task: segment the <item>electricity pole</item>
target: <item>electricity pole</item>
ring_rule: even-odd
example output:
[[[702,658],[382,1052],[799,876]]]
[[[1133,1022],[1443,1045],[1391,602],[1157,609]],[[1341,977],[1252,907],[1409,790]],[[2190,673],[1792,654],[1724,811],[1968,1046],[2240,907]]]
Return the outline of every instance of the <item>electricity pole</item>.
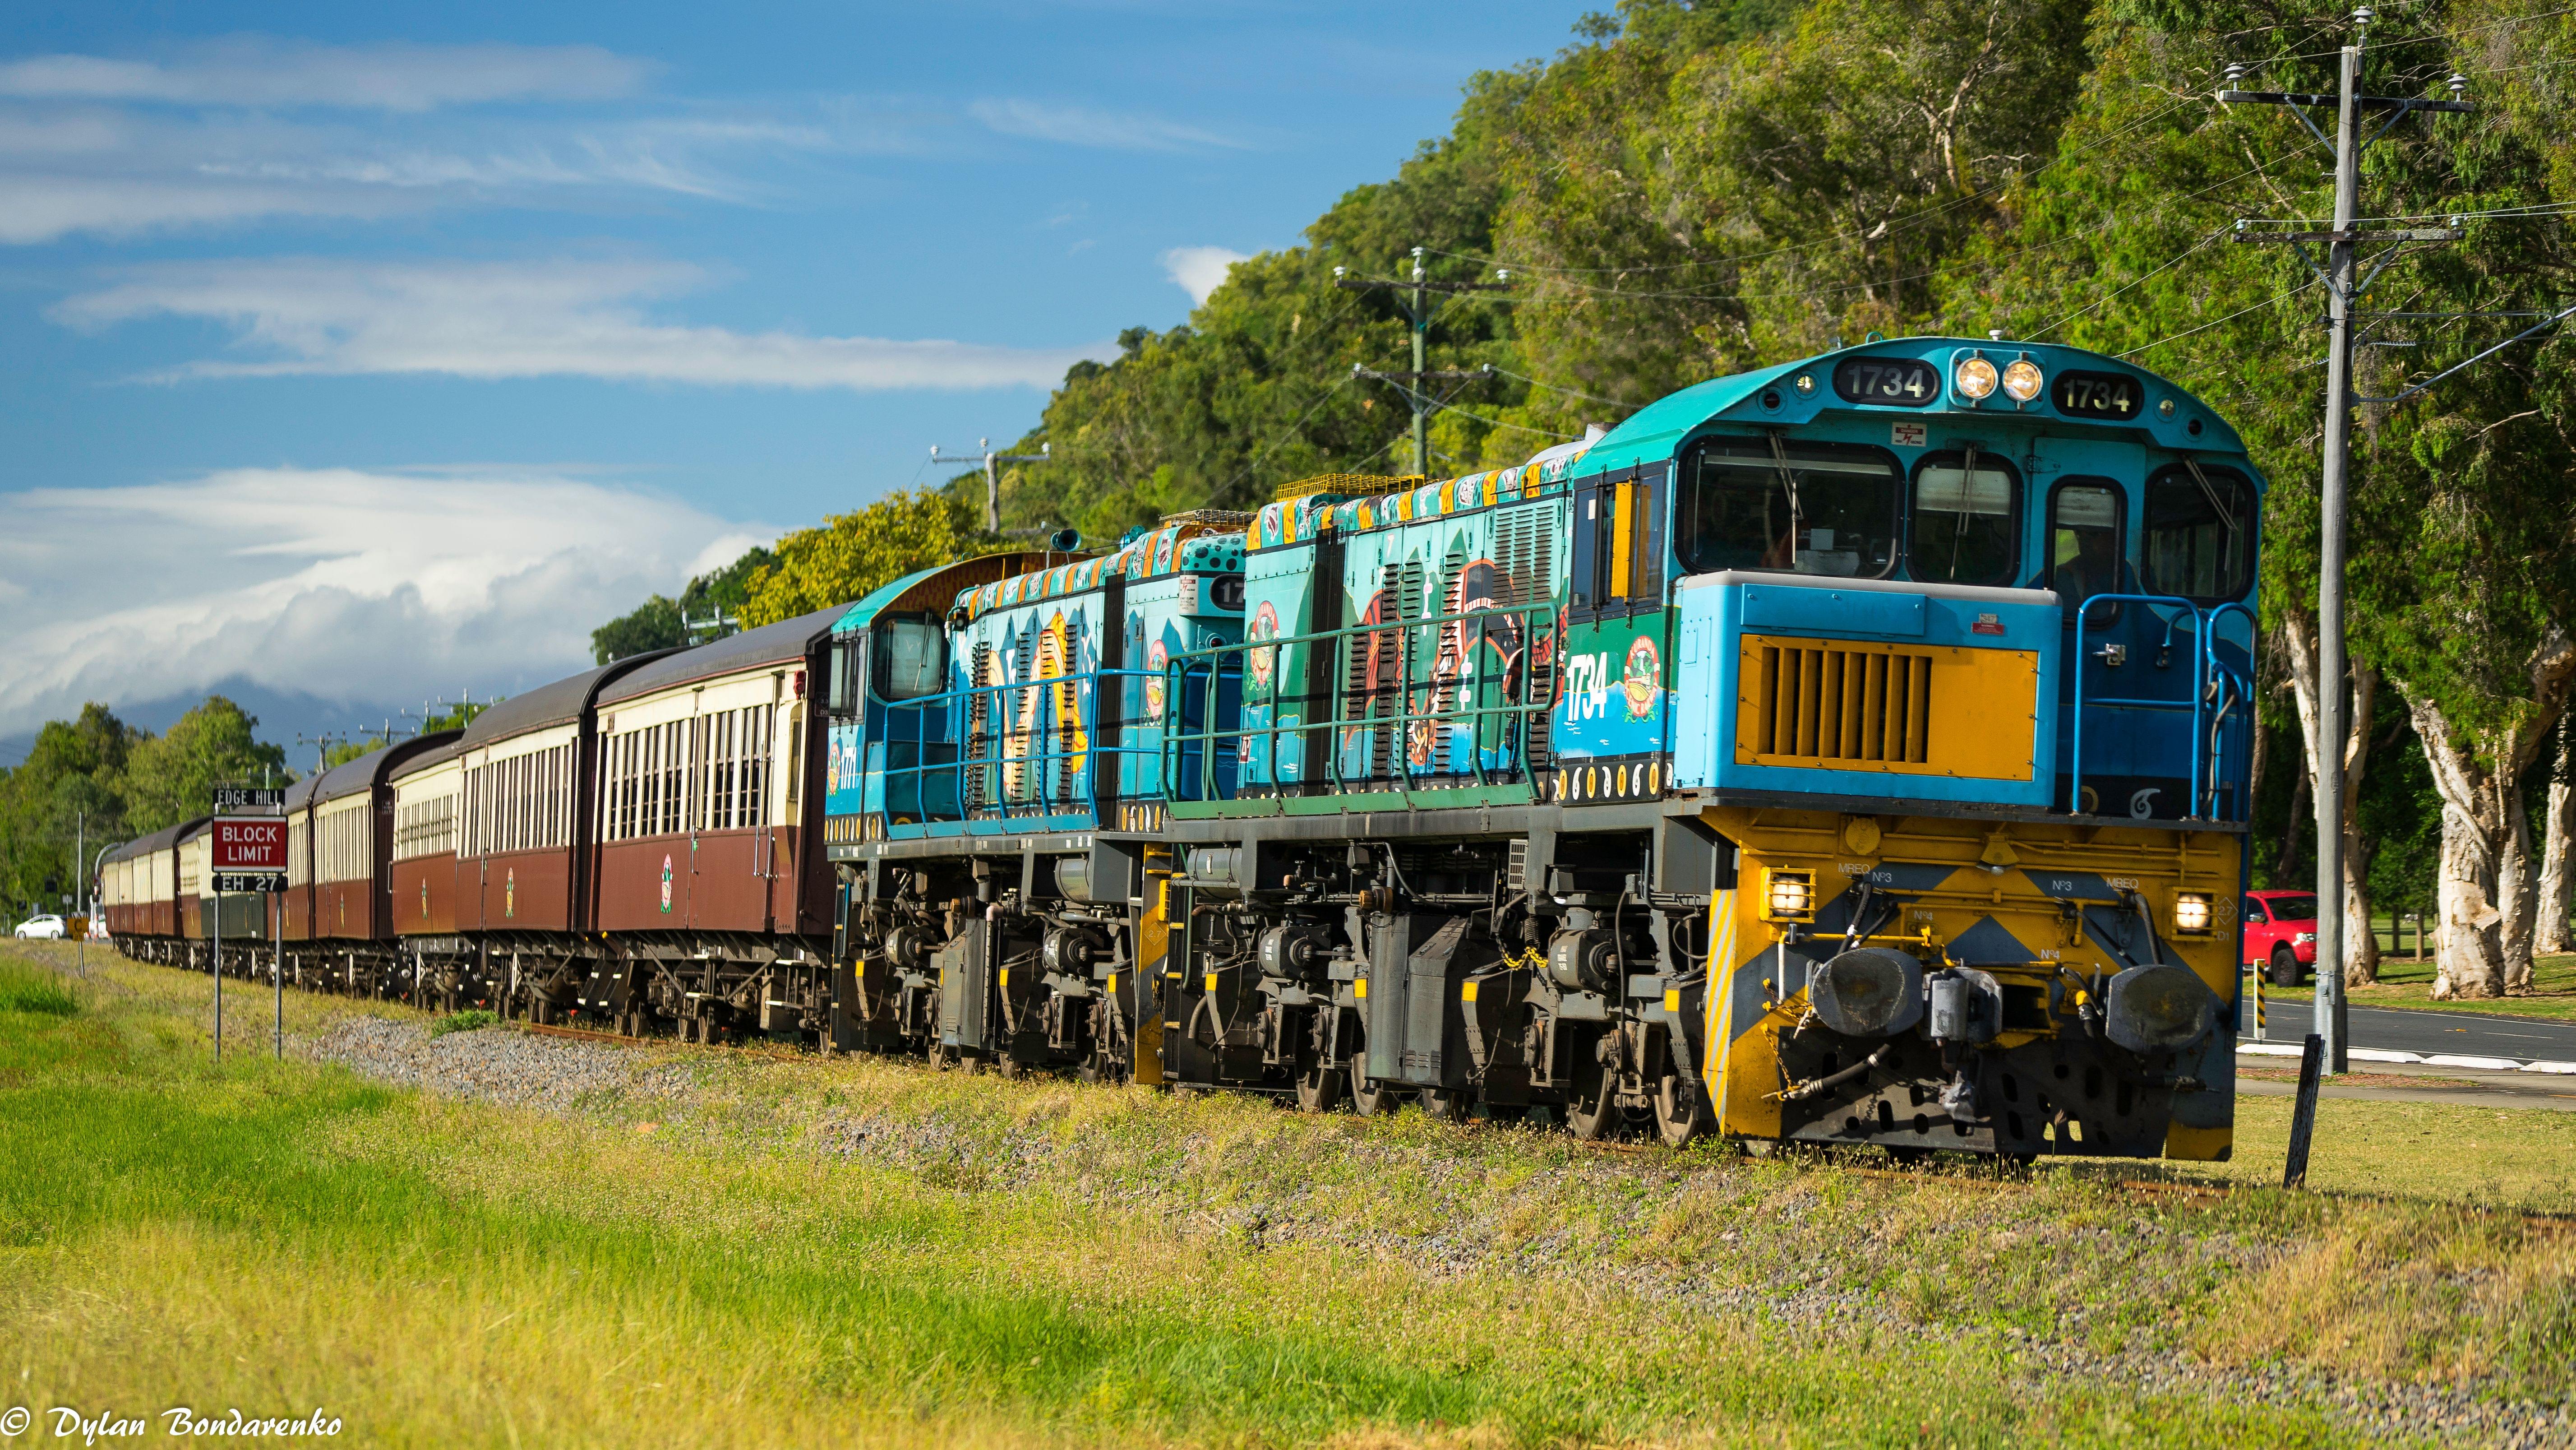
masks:
[[[1388,290],[1409,301],[1406,314],[1411,326],[1412,370],[1400,372],[1376,371],[1353,365],[1353,376],[1393,382],[1405,393],[1411,408],[1412,475],[1427,477],[1430,471],[1427,438],[1427,418],[1440,406],[1428,397],[1423,386],[1431,380],[1471,380],[1492,377],[1493,369],[1432,371],[1427,368],[1427,338],[1432,315],[1428,308],[1430,295],[1509,291],[1508,270],[1497,269],[1495,283],[1446,283],[1427,280],[1424,262],[1426,247],[1411,248],[1412,265],[1408,279],[1351,279],[1341,265],[1334,268],[1335,286],[1351,291]]]
[[[979,439],[981,463],[987,482],[987,498],[985,512],[985,529],[988,534],[1000,534],[998,465],[1004,463],[1046,462],[1051,460],[1051,442],[1042,443],[1040,455],[997,454],[991,451],[989,438]],[[966,462],[973,458],[972,454],[943,456],[940,445],[932,445],[929,451],[933,466],[946,462]]]
[[[2321,477],[2321,535],[2318,609],[2317,874],[2316,984],[2313,1003],[2314,1033],[2323,1040],[2326,1073],[2348,1072],[2348,1006],[2343,975],[2346,896],[2343,855],[2347,674],[2344,609],[2351,409],[2352,316],[2357,298],[2396,254],[2394,247],[2357,280],[2356,249],[2360,244],[2458,240],[2458,228],[2356,231],[2360,149],[2413,112],[2470,112],[2477,108],[2457,98],[2465,78],[2453,75],[2451,101],[2366,96],[2359,93],[2361,58],[2372,11],[2366,5],[2353,11],[2353,42],[2339,49],[2339,92],[2332,96],[2233,89],[2245,68],[2231,64],[2219,102],[2285,105],[2335,154],[2335,198],[2331,230],[2249,233],[2240,220],[2238,242],[2289,242],[2318,274],[2328,293],[2328,358]],[[2337,110],[2337,131],[2330,141],[2305,112],[2328,104]],[[2363,109],[2391,112],[2389,121],[2366,139],[2358,134]],[[2319,270],[2305,252],[2308,241],[2327,245],[2327,265]]]

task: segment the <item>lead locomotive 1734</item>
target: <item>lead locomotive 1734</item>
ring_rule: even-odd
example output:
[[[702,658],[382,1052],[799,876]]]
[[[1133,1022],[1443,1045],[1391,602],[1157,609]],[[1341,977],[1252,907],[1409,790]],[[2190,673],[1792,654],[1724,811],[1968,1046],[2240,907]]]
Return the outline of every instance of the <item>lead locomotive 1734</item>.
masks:
[[[295,878],[274,920],[254,898],[225,900],[226,971],[266,974],[271,930],[299,982],[708,1041],[797,1033],[828,1049],[918,1053],[944,1065],[1274,1093],[1305,1108],[1553,1120],[1586,1139],[1628,1133],[1988,1152],[2225,1158],[2232,1142],[2235,969],[2262,482],[2232,429],[2168,381],[2070,347],[1915,337],[1698,384],[1520,466],[1439,481],[1332,476],[1293,486],[1256,514],[1183,514],[1100,553],[994,555],[908,576],[849,606],[589,672],[503,702],[461,734],[411,740],[303,783],[290,803]],[[137,956],[205,964],[202,823],[111,853],[109,928]]]

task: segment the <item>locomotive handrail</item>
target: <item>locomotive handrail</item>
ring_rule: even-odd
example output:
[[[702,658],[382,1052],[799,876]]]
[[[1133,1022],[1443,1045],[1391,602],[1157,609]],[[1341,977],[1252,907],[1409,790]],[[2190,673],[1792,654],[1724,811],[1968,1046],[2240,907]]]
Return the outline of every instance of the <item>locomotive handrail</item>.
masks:
[[[2082,815],[2085,711],[2087,707],[2192,713],[2189,816],[2194,819],[2214,819],[2221,788],[2218,777],[2224,764],[2224,741],[2213,738],[2235,702],[2224,698],[2208,713],[2211,729],[2203,731],[2204,714],[2214,687],[2232,682],[2245,700],[2251,698],[2250,681],[2216,656],[2218,619],[2232,610],[2254,620],[2252,609],[2238,601],[2228,601],[2204,610],[2186,598],[2138,593],[2104,593],[2088,597],[2077,606],[2073,662],[2073,738],[2070,766],[2069,815]],[[2189,615],[2194,622],[2191,687],[2188,700],[2169,698],[2086,697],[2084,685],[2085,639],[2092,608],[2097,604],[2130,602],[2177,611],[2166,617],[2163,650],[2169,652],[2182,615]]]
[[[953,744],[958,752],[953,760],[898,766],[889,763],[875,772],[883,782],[884,799],[874,814],[891,817],[896,780],[911,781],[924,826],[932,819],[926,781],[941,774],[952,778],[954,814],[939,817],[963,823],[978,819],[978,810],[996,810],[1002,820],[1033,814],[1043,817],[1074,809],[1098,819],[1098,791],[1090,770],[1077,771],[1057,780],[1071,787],[1065,800],[1047,798],[1048,779],[1077,758],[1152,754],[1155,747],[1105,743],[1096,739],[1075,750],[1062,744],[1068,723],[1096,731],[1098,710],[1086,725],[1077,709],[1069,723],[1061,714],[1042,723],[1019,719],[1021,703],[1038,712],[1044,705],[1008,699],[1012,694],[1070,688],[1099,700],[1101,680],[1151,678],[1153,671],[1109,667],[1041,679],[965,686],[896,703],[884,702],[889,713],[900,709],[914,716],[917,728],[941,713],[954,728],[946,740],[885,738],[883,744]],[[1036,799],[1016,799],[997,782],[993,801],[975,805],[969,791],[970,772],[1014,769],[1035,773],[1038,783]],[[977,696],[992,696],[999,720],[977,736],[965,731],[969,709]],[[999,746],[1016,740],[1031,748],[977,750],[978,739]]]
[[[1274,651],[1269,723],[1248,727],[1240,717],[1254,702],[1242,701],[1233,730],[1167,731],[1163,740],[1165,793],[1175,800],[1176,752],[1185,745],[1201,744],[1201,794],[1188,799],[1212,799],[1216,741],[1230,737],[1241,743],[1243,764],[1250,764],[1248,737],[1260,737],[1272,787],[1287,785],[1280,770],[1280,736],[1320,730],[1328,735],[1323,774],[1337,794],[1355,786],[1343,769],[1339,733],[1347,728],[1392,731],[1388,776],[1363,775],[1367,788],[1389,788],[1411,807],[1415,773],[1406,751],[1413,724],[1423,718],[1470,725],[1468,768],[1479,786],[1492,784],[1476,728],[1487,718],[1502,717],[1508,726],[1496,753],[1519,761],[1519,770],[1534,781],[1536,765],[1527,746],[1530,722],[1554,703],[1535,699],[1536,673],[1527,663],[1542,634],[1553,640],[1553,602],[1356,623],[1335,628],[1215,644],[1173,654],[1166,662],[1167,691],[1177,691],[1197,669],[1208,669],[1211,692],[1222,677],[1222,661],[1236,657],[1230,672],[1241,679],[1250,650]],[[1463,670],[1455,681],[1463,702],[1467,685],[1499,684],[1504,697],[1498,704],[1456,704],[1447,709],[1412,710],[1411,693],[1417,687],[1441,688],[1437,675],[1415,676],[1415,631],[1515,620],[1523,630],[1517,699],[1509,671]],[[1280,682],[1277,652],[1299,645],[1334,650],[1328,716],[1285,723],[1279,718]],[[1361,638],[1394,635],[1395,678],[1358,689],[1348,687],[1349,646]],[[1393,714],[1360,713],[1355,707],[1363,701],[1371,712],[1392,693]],[[1301,760],[1301,778],[1313,762]]]

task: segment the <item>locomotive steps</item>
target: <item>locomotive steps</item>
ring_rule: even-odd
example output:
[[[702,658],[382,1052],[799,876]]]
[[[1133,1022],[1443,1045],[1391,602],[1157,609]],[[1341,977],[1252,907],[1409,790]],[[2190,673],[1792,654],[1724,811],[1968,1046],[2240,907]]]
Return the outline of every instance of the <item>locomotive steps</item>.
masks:
[[[268,1021],[229,1009],[227,1067],[206,1068],[202,979],[119,963],[94,970],[71,1017],[0,1011],[0,1162],[9,1163],[0,1345],[37,1403],[324,1401],[368,1438],[625,1442],[1320,1443],[1936,1442],[2337,1443],[2456,1434],[2473,1443],[2568,1443],[2567,1306],[2576,1250],[2509,1211],[2566,1205],[2569,1118],[2406,1104],[2336,1104],[2311,1179],[2356,1188],[2373,1160],[2407,1176],[2407,1198],[2237,1188],[2277,1162],[2283,1112],[2249,1100],[2240,1163],[2144,1192],[2110,1174],[2044,1170],[2028,1182],[1741,1158],[1721,1148],[1600,1153],[1547,1133],[1284,1113],[1265,1103],[969,1077],[880,1061],[568,1040],[501,1028],[430,1035],[422,1016],[290,996],[290,1061],[260,1062]]]

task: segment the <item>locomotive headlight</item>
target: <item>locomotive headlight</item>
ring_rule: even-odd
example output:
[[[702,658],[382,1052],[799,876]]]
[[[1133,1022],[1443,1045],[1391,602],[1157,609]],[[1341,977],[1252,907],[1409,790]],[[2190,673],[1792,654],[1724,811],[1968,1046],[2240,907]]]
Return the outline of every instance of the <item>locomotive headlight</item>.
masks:
[[[1811,872],[1774,870],[1766,873],[1763,916],[1767,920],[1793,922],[1811,920],[1813,915],[1813,889]]]
[[[2034,363],[2024,358],[2010,364],[2002,371],[2001,384],[2005,393],[2018,402],[2027,403],[2040,396],[2044,382],[2043,371]]]
[[[2212,898],[2206,893],[2183,892],[2176,895],[2173,916],[2175,930],[2178,934],[2194,936],[2209,934],[2212,922]]]
[[[1954,389],[1961,396],[1972,401],[1982,400],[1992,395],[1998,384],[1998,372],[1993,363],[1981,357],[1971,356],[1958,362],[1954,371]]]

